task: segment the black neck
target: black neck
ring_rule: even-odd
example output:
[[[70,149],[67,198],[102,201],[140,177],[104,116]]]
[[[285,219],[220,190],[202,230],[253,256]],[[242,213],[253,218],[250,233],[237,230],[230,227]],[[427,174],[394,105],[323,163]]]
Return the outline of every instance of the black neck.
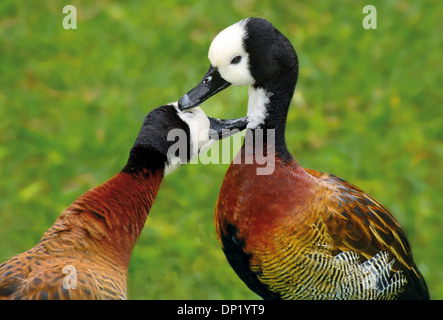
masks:
[[[180,129],[184,131],[186,135],[187,150],[186,159],[181,159],[182,161],[189,160],[190,156],[190,133],[189,126],[185,124],[183,120],[179,117],[175,108],[170,105],[165,105],[151,111],[146,117],[133,146],[131,150],[127,164],[122,171],[128,173],[138,173],[143,169],[147,169],[151,171],[160,170],[164,170],[167,160],[168,151],[173,144],[180,142],[180,137],[176,136],[173,141],[167,139],[167,135],[174,129]],[[179,153],[177,149],[177,157]]]
[[[167,158],[164,153],[159,151],[154,148],[147,146],[135,145],[130,152],[129,158],[126,165],[121,172],[132,173],[138,173],[147,169],[151,171],[162,170],[164,169]]]
[[[269,99],[269,103],[267,106],[267,116],[260,128],[267,129],[271,129],[275,130],[275,147],[277,155],[284,160],[289,160],[293,158],[287,148],[285,138],[285,132],[288,110],[294,91],[296,82],[296,78],[289,71],[287,75],[273,81],[268,82],[260,87],[264,89],[270,96]]]

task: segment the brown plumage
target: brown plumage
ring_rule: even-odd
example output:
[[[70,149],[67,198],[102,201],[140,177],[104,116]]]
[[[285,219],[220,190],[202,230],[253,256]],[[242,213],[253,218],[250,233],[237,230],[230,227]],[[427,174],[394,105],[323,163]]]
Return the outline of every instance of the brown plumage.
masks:
[[[0,265],[0,298],[13,299],[125,299],[127,272],[132,249],[144,225],[148,213],[159,189],[163,176],[163,170],[146,171],[133,174],[121,172],[103,184],[85,193],[61,214],[52,227],[47,230],[38,244],[31,249],[12,258]],[[71,267],[75,268],[77,280],[75,289],[63,284],[72,271]]]
[[[271,175],[257,175],[255,171],[260,165],[252,161],[254,150],[245,146],[239,155],[243,159],[242,163],[231,165],[225,177],[216,206],[215,217],[217,235],[230,264],[249,288],[264,298],[301,299],[367,299],[426,298],[428,294],[423,278],[413,261],[411,249],[402,228],[394,218],[381,204],[358,188],[335,176],[303,168],[294,160],[284,162],[276,157],[275,170]],[[380,264],[387,270],[363,271],[365,260],[370,264]]]
[[[246,123],[245,119],[235,120],[224,120],[208,118],[200,108],[184,113],[178,110],[175,103],[155,109],[148,114],[132,149],[127,163],[123,170],[101,185],[88,191],[80,197],[60,215],[52,227],[48,229],[35,247],[8,260],[0,265],[0,299],[126,299],[127,275],[131,252],[144,225],[165,173],[165,167],[178,166],[174,163],[170,163],[170,159],[179,156],[182,164],[197,154],[190,147],[194,143],[205,143],[211,139],[206,130],[214,128],[215,134],[210,137],[217,139],[225,129],[243,129]],[[172,149],[177,153],[170,154],[170,147],[177,142],[167,140],[168,133],[174,129],[181,129],[186,135],[186,141],[176,141],[186,150]],[[193,126],[199,131],[191,133],[190,128],[193,120],[201,126]]]

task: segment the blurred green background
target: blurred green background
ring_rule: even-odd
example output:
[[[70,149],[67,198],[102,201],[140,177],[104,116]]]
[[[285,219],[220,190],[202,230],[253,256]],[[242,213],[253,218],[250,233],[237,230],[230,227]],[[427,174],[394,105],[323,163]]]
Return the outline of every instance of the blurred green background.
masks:
[[[443,6],[437,1],[370,1],[377,9],[377,30],[365,30],[362,26],[364,1],[264,1],[244,0],[222,1],[27,1],[1,0],[0,5],[0,216],[0,262],[33,246],[62,211],[87,190],[105,181],[123,168],[129,151],[147,112],[160,105],[177,100],[198,82],[208,68],[207,51],[211,41],[219,31],[245,17],[258,16],[269,20],[290,39],[299,54],[300,76],[288,117],[287,134],[288,147],[299,162],[306,167],[336,174],[365,190],[388,207],[404,227],[411,243],[416,261],[427,281],[433,299],[443,299],[443,197],[442,178],[443,134],[442,87],[443,83],[442,26]],[[215,235],[213,220],[214,205],[228,164],[194,165],[183,167],[166,177],[133,253],[129,270],[128,299],[258,299],[239,279],[227,263]],[[202,105],[210,116],[229,118],[246,115],[247,88],[229,88]],[[76,6],[78,15],[77,30],[64,30],[62,7],[68,4]]]

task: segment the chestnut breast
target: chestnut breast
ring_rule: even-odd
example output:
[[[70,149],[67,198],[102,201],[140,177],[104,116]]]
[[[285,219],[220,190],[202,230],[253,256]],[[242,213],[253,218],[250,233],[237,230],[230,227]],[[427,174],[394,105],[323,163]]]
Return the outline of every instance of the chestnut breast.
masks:
[[[229,224],[235,227],[237,240],[245,240],[246,250],[251,252],[261,246],[265,246],[267,241],[273,237],[286,221],[292,225],[298,225],[302,231],[302,225],[312,223],[315,214],[309,208],[314,197],[314,189],[317,181],[309,174],[294,160],[286,162],[275,156],[275,168],[271,175],[257,175],[257,168],[264,167],[255,161],[255,156],[251,153],[242,149],[228,170],[223,182],[216,206],[215,217],[217,234],[220,239]]]

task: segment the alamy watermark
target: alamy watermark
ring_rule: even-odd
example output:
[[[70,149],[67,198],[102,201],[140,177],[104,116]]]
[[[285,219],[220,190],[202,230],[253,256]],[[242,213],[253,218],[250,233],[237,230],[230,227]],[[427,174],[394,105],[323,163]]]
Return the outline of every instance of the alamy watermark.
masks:
[[[63,14],[67,14],[64,18],[62,22],[63,28],[68,30],[69,29],[77,29],[77,10],[75,6],[71,5],[65,5],[62,10]]]
[[[187,140],[187,134],[183,130],[177,129],[171,130],[168,135],[168,141],[177,141],[168,149],[168,158],[172,164],[180,165],[185,163],[194,164],[230,164],[232,152],[238,151],[241,147],[243,137],[245,146],[249,146],[249,151],[252,147],[253,152],[250,154],[246,151],[237,155],[232,162],[234,164],[254,164],[258,165],[256,171],[257,175],[269,175],[273,173],[275,168],[275,131],[271,129],[264,130],[258,129],[252,131],[248,130],[246,134],[234,134],[234,132],[225,132],[226,135],[234,135],[231,138],[223,139],[221,143],[214,144],[214,139],[207,139],[209,131],[201,131],[190,126],[191,135],[198,133],[198,142],[189,144]],[[361,22],[364,29],[377,29],[377,11],[375,6],[371,5],[367,5],[363,7],[362,13],[366,14]],[[72,5],[65,5],[62,11],[65,15],[62,24],[64,29],[77,29],[77,8]],[[65,270],[71,270],[75,277],[75,268]],[[187,150],[189,145],[192,150]],[[70,274],[65,279],[69,280]],[[190,154],[190,160],[187,158]]]
[[[69,289],[77,289],[77,271],[74,265],[67,265],[62,269],[63,274],[67,274],[68,275],[64,277],[63,282],[63,288],[68,290]]]
[[[363,9],[362,13],[367,14],[363,19],[362,24],[364,29],[368,30],[369,29],[377,29],[377,11],[375,6],[371,5],[366,5]]]
[[[364,5],[362,13],[366,14],[362,21],[363,28],[367,30],[370,29],[377,29],[377,8],[373,5]],[[64,29],[68,30],[71,29],[77,29],[77,8],[73,5],[65,5],[63,8],[62,13],[67,15],[63,19],[62,25]]]
[[[199,125],[198,121],[191,121],[189,124],[191,135],[191,141],[189,144],[187,133],[181,129],[174,129],[169,132],[167,136],[167,141],[175,141],[168,149],[168,158],[171,164],[175,164],[179,165],[184,164],[230,164],[234,152],[238,152],[232,162],[234,164],[253,164],[257,166],[256,171],[256,175],[269,175],[273,173],[275,168],[275,129],[263,129],[247,130],[245,134],[238,134],[240,131],[236,129],[230,130],[226,129],[221,132],[223,137],[232,136],[229,138],[225,138],[219,143],[214,143],[214,140],[207,137],[216,135],[215,131],[211,129],[199,130]],[[246,151],[238,153],[243,143]]]

